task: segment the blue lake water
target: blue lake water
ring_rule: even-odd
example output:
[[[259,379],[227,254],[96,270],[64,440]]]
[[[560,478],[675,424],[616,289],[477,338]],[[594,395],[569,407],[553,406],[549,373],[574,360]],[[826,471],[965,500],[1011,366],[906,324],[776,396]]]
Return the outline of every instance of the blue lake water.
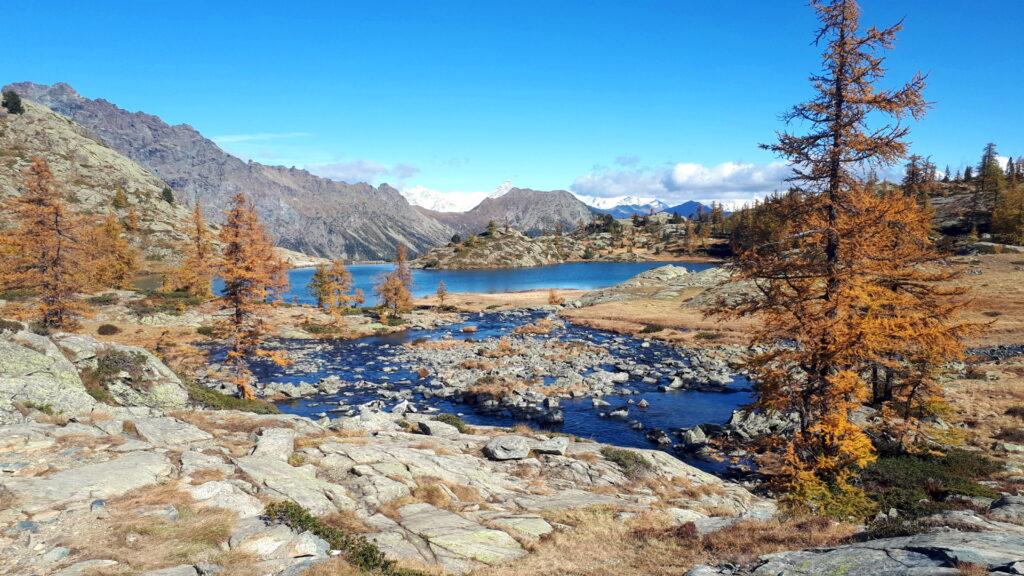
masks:
[[[668,264],[668,262],[579,262],[537,267],[506,269],[470,270],[413,270],[413,293],[417,298],[435,293],[438,283],[443,280],[449,292],[498,293],[550,288],[587,290],[610,286],[624,281],[644,271]],[[367,304],[375,303],[374,287],[384,275],[393,270],[393,264],[358,264],[347,267],[353,277],[354,288],[362,289],[367,296]],[[307,288],[314,271],[311,267],[291,270],[289,276],[291,287],[284,300],[307,304],[316,303]],[[710,263],[671,263],[696,272],[712,267]],[[219,283],[214,287],[219,291],[221,287]]]

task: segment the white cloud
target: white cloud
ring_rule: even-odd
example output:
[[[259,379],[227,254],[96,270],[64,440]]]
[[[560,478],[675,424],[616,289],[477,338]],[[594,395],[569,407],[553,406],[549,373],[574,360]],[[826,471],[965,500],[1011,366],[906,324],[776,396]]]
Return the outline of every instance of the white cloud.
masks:
[[[629,195],[657,198],[673,205],[689,200],[696,200],[707,203],[714,201],[734,206],[786,188],[785,178],[791,174],[791,170],[785,163],[775,162],[764,164],[726,162],[713,166],[706,166],[702,164],[680,162],[673,165],[624,169],[600,167],[574,181],[570,189],[579,196],[607,198]]]
[[[242,134],[214,136],[212,140],[219,144],[226,144],[261,141],[266,141],[310,136],[312,133],[302,132],[288,132],[284,133],[264,133]]]
[[[413,165],[405,163],[398,163],[391,166],[368,160],[352,160],[321,164],[313,164],[306,167],[310,172],[319,176],[348,183],[363,182],[378,184],[386,181],[399,185],[420,172],[419,168]]]

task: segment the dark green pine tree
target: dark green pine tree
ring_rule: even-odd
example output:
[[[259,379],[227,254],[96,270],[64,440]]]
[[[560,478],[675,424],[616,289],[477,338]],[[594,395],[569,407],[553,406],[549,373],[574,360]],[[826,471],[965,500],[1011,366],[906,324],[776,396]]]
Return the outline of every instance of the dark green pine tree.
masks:
[[[25,111],[20,97],[16,92],[10,91],[4,91],[0,100],[0,105],[12,114],[23,114]]]
[[[989,143],[985,147],[975,180],[975,191],[973,201],[974,221],[975,225],[990,223],[993,209],[997,204],[1005,188],[1005,174],[998,160],[998,152],[995,144]]]
[[[951,173],[950,166],[946,165],[944,172],[944,175],[942,181],[945,183],[949,183],[951,179]]]

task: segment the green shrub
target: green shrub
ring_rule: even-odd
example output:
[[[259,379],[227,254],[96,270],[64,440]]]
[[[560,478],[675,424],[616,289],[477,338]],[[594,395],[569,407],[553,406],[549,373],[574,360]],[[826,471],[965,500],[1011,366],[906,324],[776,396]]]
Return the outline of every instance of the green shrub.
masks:
[[[196,333],[200,335],[208,337],[212,337],[215,332],[215,328],[212,326],[201,326],[196,329]]]
[[[20,322],[9,320],[7,320],[0,318],[0,333],[7,331],[8,332],[18,332],[24,329],[25,325]]]
[[[186,379],[185,384],[190,401],[207,408],[221,410],[235,410],[261,414],[276,414],[280,413],[276,406],[268,402],[257,400],[249,400],[226,395],[204,387]]]
[[[202,298],[196,297],[186,292],[180,291],[151,291],[142,299],[130,302],[127,307],[137,316],[142,317],[162,313],[173,315],[178,315],[190,306],[195,306],[202,303]]]
[[[445,414],[440,414],[433,418],[433,420],[447,424],[448,424],[456,428],[460,433],[467,434],[471,432],[469,426],[458,416],[453,414],[443,413]]]
[[[101,324],[97,329],[97,334],[107,336],[115,335],[121,332],[120,328],[114,325],[110,324]]]
[[[723,336],[717,332],[700,331],[695,334],[693,338],[700,340],[711,341],[719,339]]]
[[[936,513],[949,507],[943,501],[952,494],[993,498],[998,496],[997,492],[977,482],[999,470],[999,464],[979,454],[953,448],[944,455],[930,455],[926,456],[910,454],[882,455],[863,471],[862,478],[865,488],[883,511],[893,508],[899,511],[901,516],[913,519]]]
[[[340,326],[333,324],[323,324],[311,322],[305,322],[300,326],[303,330],[311,334],[318,335],[325,335],[338,334],[342,332],[342,328]]]
[[[119,301],[118,297],[112,293],[108,293],[90,297],[86,300],[90,304],[99,306],[117,304]]]
[[[32,410],[36,410],[50,416],[56,414],[51,404],[41,404],[34,402],[30,401],[26,401],[21,404],[26,408]]]
[[[663,328],[659,326],[651,324],[646,324],[640,331],[641,334],[647,334],[659,332],[663,330]]]
[[[36,295],[35,290],[21,289],[12,289],[10,290],[0,291],[0,300],[13,301],[25,301],[30,299]]]
[[[639,453],[629,450],[609,447],[601,448],[601,453],[604,458],[616,464],[622,471],[627,478],[636,479],[643,477],[652,473],[655,469],[653,465],[644,457]]]
[[[20,97],[15,91],[4,91],[0,100],[0,105],[10,113],[19,115],[24,113],[25,110]]]
[[[301,505],[289,501],[272,503],[265,508],[264,514],[269,520],[282,523],[299,533],[308,531],[328,542],[332,549],[340,550],[348,563],[363,571],[384,576],[410,576],[418,572],[402,569],[397,569],[392,561],[386,559],[385,554],[373,543],[358,535],[348,534],[339,528],[320,521]]]
[[[169,204],[174,205],[175,201],[172,190],[165,186],[162,190],[161,195],[162,199]]]

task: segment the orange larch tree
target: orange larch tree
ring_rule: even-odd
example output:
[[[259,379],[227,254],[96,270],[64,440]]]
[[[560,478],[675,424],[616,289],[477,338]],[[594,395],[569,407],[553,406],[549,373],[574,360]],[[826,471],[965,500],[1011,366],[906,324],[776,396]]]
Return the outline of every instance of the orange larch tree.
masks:
[[[874,167],[891,165],[906,155],[907,118],[920,118],[928,106],[922,96],[925,80],[920,74],[898,89],[886,90],[875,87],[884,74],[881,51],[890,49],[900,27],[859,31],[859,8],[854,0],[812,1],[822,24],[816,40],[826,45],[822,71],[810,77],[816,97],[793,108],[785,118],[809,127],[806,134],[779,133],[777,143],[765,147],[790,160],[793,170],[792,191],[764,208],[784,207],[787,212],[772,218],[777,228],[757,235],[741,251],[734,268],[734,279],[749,281],[755,289],[736,306],[722,301],[710,313],[727,317],[754,316],[762,321],[751,343],[766,346],[768,351],[750,356],[749,367],[758,384],[759,408],[798,415],[800,425],[791,440],[776,439],[775,452],[783,454],[782,464],[773,470],[791,500],[826,514],[852,516],[867,514],[872,505],[852,481],[858,470],[874,460],[873,444],[863,430],[851,421],[850,413],[870,398],[866,378],[872,367],[884,366],[900,376],[886,403],[901,405],[903,415],[915,416],[938,391],[933,378],[937,366],[960,355],[962,338],[972,328],[956,322],[960,291],[941,287],[953,274],[942,267],[930,242],[928,214],[914,198],[898,193],[879,193],[859,176]],[[892,121],[879,127],[868,124],[886,118]]]
[[[193,296],[204,298],[212,296],[212,284],[216,269],[216,250],[200,204],[196,202],[192,212],[188,233],[189,240],[183,247],[184,256],[179,267],[167,280],[166,287],[170,289],[184,291]]]
[[[396,249],[395,269],[381,280],[376,289],[382,310],[382,318],[398,318],[404,313],[412,309],[412,274],[407,259],[405,246],[399,244]]]
[[[85,284],[91,257],[86,248],[86,229],[83,221],[69,210],[47,163],[41,158],[35,157],[25,172],[24,192],[5,200],[3,208],[10,221],[9,227],[0,232],[0,287],[6,290],[17,289],[35,292],[39,297],[40,322],[44,327],[63,328],[73,326],[84,305],[76,297]]]
[[[235,380],[245,398],[253,399],[254,393],[249,382],[251,374],[244,364],[246,358],[253,356],[266,356],[282,364],[284,358],[260,348],[267,331],[263,310],[271,297],[280,296],[288,287],[286,266],[276,253],[270,237],[260,221],[253,207],[244,195],[236,194],[232,199],[232,204],[220,233],[223,249],[219,273],[224,282],[223,299],[226,307],[231,310],[231,316],[220,328],[220,333],[230,345],[226,360],[235,368]]]
[[[95,256],[91,283],[94,287],[107,288],[129,289],[139,268],[139,253],[131,244],[125,236],[126,232],[120,221],[112,214],[108,214],[103,221],[94,227],[91,234],[92,242],[91,250]]]
[[[352,293],[352,278],[342,261],[337,259],[327,263],[318,265],[308,287],[317,298],[317,306],[336,318],[341,314],[344,309],[354,304],[360,304],[365,300],[362,293],[359,289]]]

